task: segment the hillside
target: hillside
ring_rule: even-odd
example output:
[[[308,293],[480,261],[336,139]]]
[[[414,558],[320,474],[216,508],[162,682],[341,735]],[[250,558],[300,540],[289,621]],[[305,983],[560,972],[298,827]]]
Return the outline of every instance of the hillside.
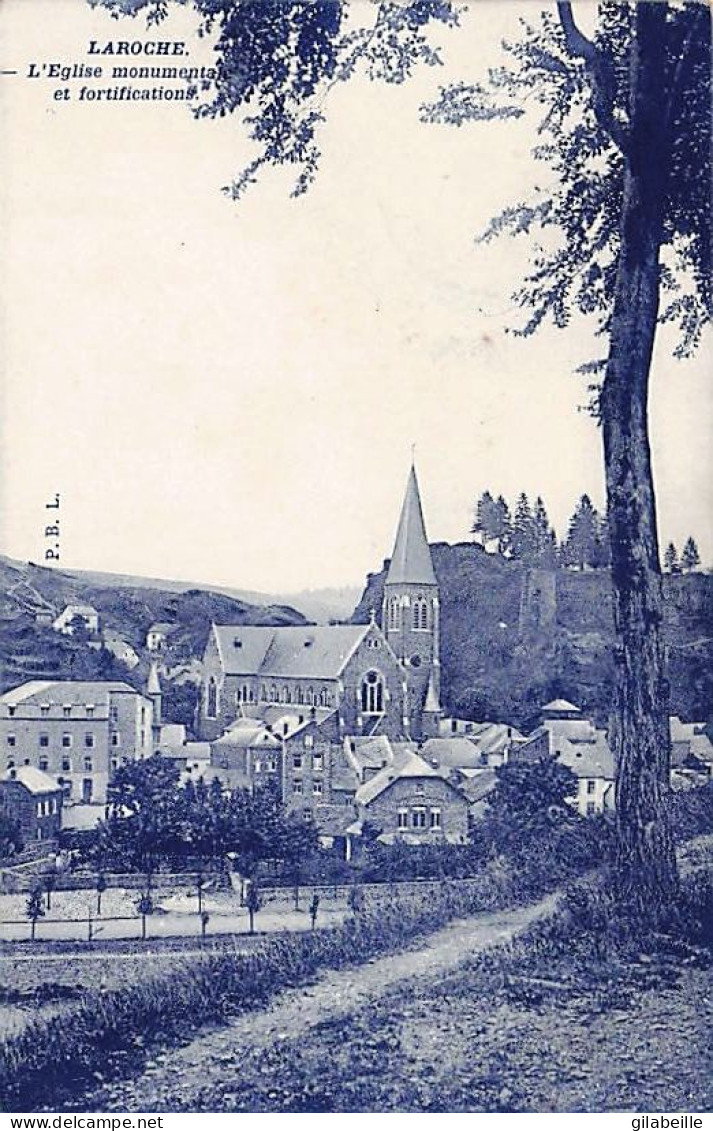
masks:
[[[188,582],[169,579],[150,578],[104,572],[80,570],[65,570],[65,576],[78,582],[82,587],[159,589],[171,593],[183,593],[193,590],[201,590],[228,597],[252,606],[270,606],[287,607],[296,610],[313,623],[327,624],[331,619],[347,619],[360,595],[359,586],[328,587],[275,594],[192,581]]]
[[[164,677],[168,716],[172,702],[179,713],[173,712],[174,721],[191,721],[190,690],[179,691],[180,684],[195,678],[195,658],[202,654],[211,622],[266,625],[297,625],[306,623],[305,618],[293,608],[275,605],[258,606],[218,593],[195,588],[178,592],[142,584],[138,578],[133,585],[103,584],[102,574],[93,575],[95,583],[87,583],[83,578],[57,570],[0,557],[0,691],[33,678],[100,678],[127,679],[138,687],[145,683],[149,659],[144,647],[147,629],[155,621],[175,623],[162,660],[175,683]],[[86,638],[75,638],[55,632],[49,623],[38,623],[37,617],[55,617],[69,604],[90,604],[99,611],[102,634],[111,633],[133,646],[141,662],[130,670],[95,640],[92,648]]]
[[[443,701],[448,710],[473,718],[489,718],[527,725],[541,704],[560,695],[591,711],[600,723],[606,724],[613,680],[611,591],[608,571],[529,570],[520,563],[489,554],[473,542],[453,545],[435,544],[431,548],[441,596],[441,650]],[[665,577],[665,633],[669,654],[672,711],[687,719],[710,720],[713,714],[713,575],[699,573]],[[380,611],[385,575],[385,569],[370,576],[352,619],[366,620],[372,608]]]

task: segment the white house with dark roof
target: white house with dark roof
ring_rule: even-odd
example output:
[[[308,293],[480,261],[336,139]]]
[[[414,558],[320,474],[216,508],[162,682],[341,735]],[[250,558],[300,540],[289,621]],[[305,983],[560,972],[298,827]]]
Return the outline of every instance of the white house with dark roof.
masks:
[[[69,636],[74,633],[77,622],[82,622],[88,633],[92,635],[97,635],[99,631],[100,616],[98,611],[93,606],[86,604],[69,604],[65,608],[53,622],[52,627],[57,631]]]
[[[412,467],[408,480],[392,557],[385,583],[381,627],[373,616],[368,624],[293,627],[213,625],[203,660],[203,686],[199,722],[201,738],[216,740],[239,715],[260,713],[263,707],[312,708],[336,712],[339,734],[418,738],[424,733],[434,733],[440,714],[439,620],[438,589],[425,530],[416,475]]]
[[[146,638],[146,648],[151,652],[159,652],[163,650],[169,637],[176,631],[178,627],[175,623],[169,622],[156,622],[148,628]]]

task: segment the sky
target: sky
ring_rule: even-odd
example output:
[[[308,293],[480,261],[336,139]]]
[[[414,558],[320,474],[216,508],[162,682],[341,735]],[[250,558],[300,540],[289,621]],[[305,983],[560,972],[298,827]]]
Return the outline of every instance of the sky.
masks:
[[[430,540],[467,540],[474,500],[487,488],[514,501],[520,491],[542,496],[560,535],[581,493],[603,506],[601,435],[586,411],[586,381],[573,370],[601,350],[586,322],[520,339],[505,331],[519,320],[510,298],[528,264],[528,240],[474,244],[490,217],[544,178],[529,154],[534,137],[532,120],[451,128],[419,123],[418,107],[450,79],[477,79],[501,58],[500,40],[517,34],[517,19],[539,7],[530,0],[481,1],[460,30],[440,33],[445,63],[396,88],[356,80],[329,95],[318,179],[306,196],[291,200],[289,176],[269,170],[239,204],[220,192],[252,154],[239,120],[195,121],[184,103],[95,103],[53,100],[56,81],[26,78],[29,62],[95,63],[86,55],[88,40],[157,38],[138,20],[118,22],[80,0],[0,0],[0,66],[21,72],[0,78],[1,224],[3,259],[0,308],[3,413],[0,550],[16,558],[43,561],[47,502],[60,492],[60,566],[173,578],[272,592],[360,583],[390,552],[414,448]],[[713,559],[710,340],[692,362],[674,362],[663,334],[655,357],[651,398],[652,441],[662,542],[696,536],[706,565]],[[185,39],[197,60],[201,52],[190,13],[180,8],[160,30],[161,39]]]

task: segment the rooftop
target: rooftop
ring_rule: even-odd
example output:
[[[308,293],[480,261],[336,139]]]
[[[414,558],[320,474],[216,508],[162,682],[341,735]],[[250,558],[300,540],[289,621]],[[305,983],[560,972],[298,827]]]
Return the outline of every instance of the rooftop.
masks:
[[[0,775],[0,782],[16,781],[22,784],[31,794],[43,794],[61,792],[61,787],[55,778],[32,766],[23,765],[6,771]]]
[[[264,627],[225,625],[214,625],[213,630],[224,670],[227,675],[258,675],[265,677],[336,679],[354,651],[370,629],[370,625],[357,625]]]

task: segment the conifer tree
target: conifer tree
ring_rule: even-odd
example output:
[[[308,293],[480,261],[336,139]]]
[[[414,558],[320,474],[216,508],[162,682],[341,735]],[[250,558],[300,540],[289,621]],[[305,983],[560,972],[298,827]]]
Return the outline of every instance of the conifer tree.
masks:
[[[681,566],[684,571],[689,572],[695,569],[700,563],[700,556],[697,545],[692,536],[690,536],[685,543],[681,556]]]
[[[680,571],[678,555],[674,542],[669,542],[666,548],[664,556],[664,567],[667,573],[676,573]]]

